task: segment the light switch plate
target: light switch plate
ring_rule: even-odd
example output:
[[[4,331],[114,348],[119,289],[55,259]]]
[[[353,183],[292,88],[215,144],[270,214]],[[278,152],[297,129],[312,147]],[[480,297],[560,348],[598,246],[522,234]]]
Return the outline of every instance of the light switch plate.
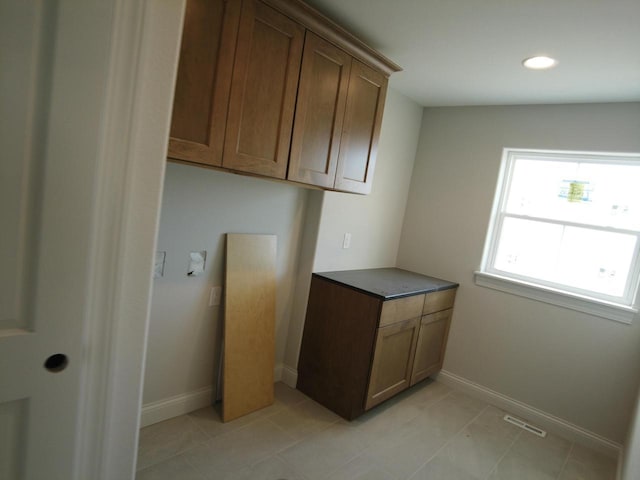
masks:
[[[211,289],[209,302],[209,306],[216,306],[220,305],[221,301],[222,287],[220,286],[213,286]]]
[[[342,249],[347,249],[350,247],[351,239],[352,236],[351,233],[345,233],[344,236]]]
[[[206,257],[206,251],[201,251],[197,252],[190,252],[190,258],[189,267],[187,273],[188,276],[198,276],[204,272]]]
[[[156,251],[154,265],[154,278],[161,278],[164,274],[164,268],[165,264],[166,252],[164,251]]]

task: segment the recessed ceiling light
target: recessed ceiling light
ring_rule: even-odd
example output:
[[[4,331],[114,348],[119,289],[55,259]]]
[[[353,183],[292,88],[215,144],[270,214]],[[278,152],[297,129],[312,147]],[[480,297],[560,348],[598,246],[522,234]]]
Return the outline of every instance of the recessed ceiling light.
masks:
[[[557,64],[557,60],[550,57],[544,56],[536,56],[525,59],[522,63],[526,68],[538,70],[547,69],[551,68]]]

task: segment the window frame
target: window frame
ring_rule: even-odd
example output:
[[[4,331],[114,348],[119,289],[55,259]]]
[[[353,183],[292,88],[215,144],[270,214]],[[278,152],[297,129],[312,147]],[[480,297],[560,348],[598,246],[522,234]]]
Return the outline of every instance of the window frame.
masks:
[[[475,272],[475,281],[478,285],[506,292],[613,320],[629,324],[638,314],[637,302],[640,283],[640,231],[593,225],[542,217],[536,217],[506,212],[506,205],[516,162],[519,159],[551,161],[560,162],[605,163],[623,165],[640,165],[640,154],[630,153],[565,151],[512,148],[504,148],[489,224],[487,231],[480,270]],[[623,296],[617,297],[496,269],[495,264],[500,235],[505,218],[513,218],[544,222],[610,232],[635,235],[637,239]]]

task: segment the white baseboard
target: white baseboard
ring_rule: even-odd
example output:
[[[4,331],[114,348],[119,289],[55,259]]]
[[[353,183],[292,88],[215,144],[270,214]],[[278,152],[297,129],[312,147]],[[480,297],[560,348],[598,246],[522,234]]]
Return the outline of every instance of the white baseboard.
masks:
[[[282,381],[284,364],[279,364],[275,366],[274,371],[274,382],[277,382]]]
[[[283,365],[282,372],[282,376],[281,381],[290,387],[295,389],[296,387],[298,374],[297,370],[287,365]]]
[[[147,404],[143,405],[141,411],[141,427],[148,426],[211,405],[213,401],[214,390],[212,386],[208,386],[198,390],[178,395]],[[290,387],[295,388],[297,380],[297,371],[289,366],[282,364],[277,364],[274,369],[274,382],[282,381]]]
[[[182,394],[171,397],[144,405],[141,410],[141,428],[150,425],[211,405],[213,400],[213,386],[208,386],[195,391]]]
[[[622,448],[620,444],[531,406],[449,372],[442,369],[437,376],[438,381],[502,409],[534,424],[550,432],[600,452],[614,458],[619,458]]]

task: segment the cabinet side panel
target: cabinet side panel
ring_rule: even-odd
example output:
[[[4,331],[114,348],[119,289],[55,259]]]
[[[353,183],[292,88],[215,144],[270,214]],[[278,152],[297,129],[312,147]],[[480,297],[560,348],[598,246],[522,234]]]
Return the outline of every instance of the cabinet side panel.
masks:
[[[318,402],[347,419],[353,419],[363,412],[376,329],[381,303],[378,299],[319,278],[315,277],[312,280],[305,325],[298,367],[298,379],[297,388]]]

